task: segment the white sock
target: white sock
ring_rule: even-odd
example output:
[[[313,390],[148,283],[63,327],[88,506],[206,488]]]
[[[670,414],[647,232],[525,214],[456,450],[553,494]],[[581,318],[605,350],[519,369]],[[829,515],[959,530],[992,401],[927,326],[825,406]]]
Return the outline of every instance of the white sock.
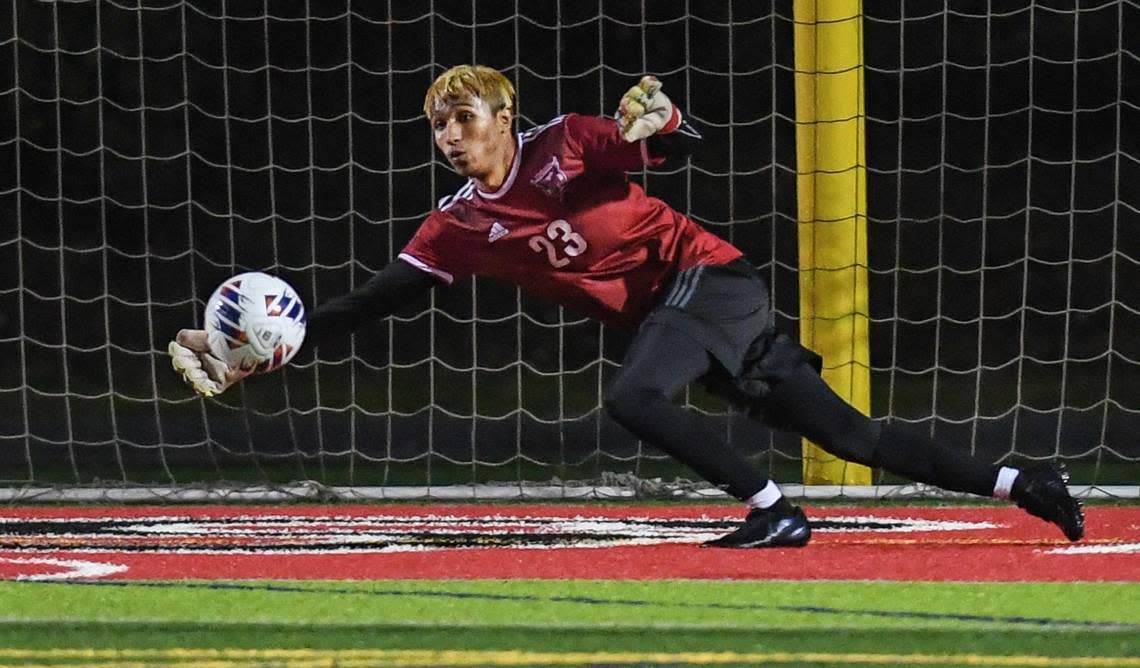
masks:
[[[1010,498],[1011,493],[1014,482],[1020,473],[1020,469],[1002,466],[999,471],[995,485],[993,495],[997,498],[1007,499]]]
[[[746,500],[746,505],[751,509],[765,509],[770,507],[779,501],[783,496],[777,485],[773,481],[769,480],[765,487]]]

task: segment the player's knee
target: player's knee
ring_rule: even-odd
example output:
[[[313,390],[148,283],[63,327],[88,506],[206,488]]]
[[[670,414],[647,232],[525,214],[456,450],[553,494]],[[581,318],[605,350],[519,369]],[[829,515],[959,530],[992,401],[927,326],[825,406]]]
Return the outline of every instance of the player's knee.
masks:
[[[658,390],[634,383],[623,382],[619,379],[607,390],[603,402],[607,413],[620,424],[626,426],[635,425],[649,414],[647,407],[659,401],[667,401],[663,393]]]

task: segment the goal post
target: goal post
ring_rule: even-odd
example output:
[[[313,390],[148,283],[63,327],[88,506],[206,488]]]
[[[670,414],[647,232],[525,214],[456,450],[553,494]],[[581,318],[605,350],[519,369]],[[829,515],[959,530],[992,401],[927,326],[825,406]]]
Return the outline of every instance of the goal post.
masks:
[[[794,0],[797,185],[801,343],[824,357],[823,378],[838,394],[866,415],[870,413],[870,377],[865,144],[861,0]],[[839,459],[805,439],[803,443],[803,479],[805,484],[869,485],[871,480],[870,468]]]

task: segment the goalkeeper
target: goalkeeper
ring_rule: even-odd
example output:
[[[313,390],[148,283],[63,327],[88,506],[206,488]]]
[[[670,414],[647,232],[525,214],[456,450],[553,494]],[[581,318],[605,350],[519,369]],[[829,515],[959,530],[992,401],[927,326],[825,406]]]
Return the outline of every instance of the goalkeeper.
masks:
[[[515,91],[506,76],[488,67],[461,65],[442,73],[428,89],[423,107],[436,145],[451,166],[469,181],[432,210],[398,258],[352,292],[318,306],[309,317],[307,341],[316,343],[349,331],[369,319],[385,317],[426,290],[476,275],[512,282],[536,297],[636,333],[604,400],[608,413],[632,433],[666,452],[747,505],[748,513],[737,530],[707,544],[720,547],[773,547],[806,545],[811,528],[801,509],[789,503],[776,484],[723,441],[698,413],[673,404],[672,399],[690,382],[699,381],[773,427],[798,432],[839,457],[949,490],[1012,500],[1028,512],[1058,526],[1071,541],[1082,538],[1084,519],[1080,504],[1068,494],[1062,469],[1049,463],[1025,469],[990,465],[902,425],[872,421],[836,395],[819,376],[821,358],[775,328],[766,284],[740,251],[629,181],[625,172],[687,156],[700,137],[653,77],[645,76],[621,98],[615,118],[567,114],[524,132],[514,131]],[[207,395],[222,391],[245,375],[210,357],[203,330],[182,330],[170,348],[174,365],[197,391]]]

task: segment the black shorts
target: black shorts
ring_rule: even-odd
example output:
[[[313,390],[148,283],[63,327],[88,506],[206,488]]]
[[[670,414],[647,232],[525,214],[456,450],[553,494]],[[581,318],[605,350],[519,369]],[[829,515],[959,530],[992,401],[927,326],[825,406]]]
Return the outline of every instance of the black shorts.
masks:
[[[767,285],[751,264],[742,258],[723,265],[696,265],[678,274],[660,302],[647,317],[642,326],[656,323],[679,329],[703,346],[717,363],[702,381],[712,392],[754,410],[770,394],[772,386],[802,363],[808,363],[818,372],[822,367],[822,359],[815,353],[803,347],[793,338],[776,330]]]

